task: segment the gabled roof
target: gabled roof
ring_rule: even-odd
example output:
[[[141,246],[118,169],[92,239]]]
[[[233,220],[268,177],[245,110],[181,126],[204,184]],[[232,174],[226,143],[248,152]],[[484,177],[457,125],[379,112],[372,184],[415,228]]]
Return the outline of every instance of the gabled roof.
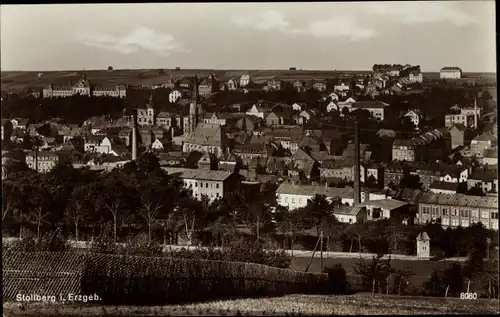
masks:
[[[443,182],[439,181],[434,181],[430,186],[429,188],[432,189],[438,189],[443,190],[456,191],[457,189],[458,184],[456,183]]]
[[[420,241],[430,241],[430,239],[427,233],[426,232],[423,232],[419,233],[419,234],[416,239]]]
[[[329,187],[314,185],[296,185],[288,183],[281,183],[276,192],[278,194],[298,195],[307,196],[313,196],[317,194],[324,195],[330,198],[337,197],[349,199],[354,199],[354,189],[349,187],[341,188]]]
[[[477,208],[481,208],[498,209],[498,197],[486,196],[475,196],[460,194],[443,194],[437,193],[427,192],[422,194],[419,200],[419,203],[432,204],[454,206],[459,206]]]
[[[225,146],[227,138],[225,134],[222,130],[221,125],[205,123],[200,123],[193,132],[188,135],[185,141],[187,143],[208,146]]]
[[[165,167],[161,168],[169,174],[173,176],[177,176],[184,179],[206,180],[213,181],[224,181],[234,173],[227,171],[209,170],[191,169],[183,168]]]

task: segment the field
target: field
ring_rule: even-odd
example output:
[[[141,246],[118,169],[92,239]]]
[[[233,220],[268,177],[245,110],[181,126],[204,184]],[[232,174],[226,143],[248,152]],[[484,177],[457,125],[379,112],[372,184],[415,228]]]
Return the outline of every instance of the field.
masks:
[[[394,269],[403,268],[411,269],[415,275],[409,278],[412,285],[420,285],[427,280],[434,269],[442,270],[452,262],[448,261],[428,261],[424,260],[420,261],[410,260],[397,260],[392,259],[391,264]],[[333,265],[341,262],[348,275],[354,274],[354,266],[358,259],[354,258],[325,258],[323,261],[325,267],[328,265]],[[290,268],[295,270],[304,271],[309,261],[309,258],[297,257],[293,257]],[[320,259],[314,258],[309,269],[309,272],[320,272]]]
[[[4,304],[4,314],[9,317],[62,316],[184,316],[190,315],[207,316],[250,315],[255,316],[272,315],[276,316],[293,315],[390,315],[399,314],[403,315],[430,314],[490,314],[499,312],[498,300],[462,300],[455,298],[429,298],[386,296],[378,296],[372,297],[366,293],[347,296],[304,295],[291,295],[279,297],[252,299],[242,299],[208,302],[184,305],[147,307],[127,306],[58,305],[54,304],[31,304],[21,308],[19,304]]]
[[[294,71],[284,70],[236,70],[182,69],[177,71],[165,69],[162,75],[159,74],[159,69],[137,69],[135,70],[115,70],[111,71],[103,70],[90,70],[86,71],[88,79],[93,83],[100,86],[112,87],[120,83],[135,85],[147,85],[160,84],[165,82],[172,77],[176,79],[188,76],[192,76],[196,73],[200,77],[205,77],[212,73],[221,81],[225,81],[231,78],[238,78],[243,74],[249,74],[253,81],[259,83],[264,82],[277,75],[282,80],[309,79],[322,79],[349,76],[356,74],[368,74],[372,71],[309,70],[298,70]],[[1,80],[2,90],[13,92],[19,91],[27,88],[38,89],[45,87],[50,84],[61,85],[68,85],[77,81],[81,77],[78,73],[83,70],[76,70],[74,71],[61,71],[41,72],[44,76],[38,77],[39,72],[25,72],[17,71],[1,72]],[[492,73],[464,73],[464,76],[475,76],[480,75],[485,79],[491,80],[496,80],[496,75]],[[433,72],[424,72],[424,78],[439,78],[439,73]]]

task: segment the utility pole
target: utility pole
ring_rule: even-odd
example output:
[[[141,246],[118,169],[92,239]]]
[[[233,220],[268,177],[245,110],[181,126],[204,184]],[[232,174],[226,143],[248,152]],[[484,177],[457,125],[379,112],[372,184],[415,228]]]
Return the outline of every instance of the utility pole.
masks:
[[[322,227],[320,234],[320,262],[321,272],[323,272],[323,229]]]
[[[354,140],[355,146],[355,156],[354,187],[354,205],[358,205],[360,202],[360,155],[359,134],[359,129],[358,122],[355,118],[354,124],[355,134]]]

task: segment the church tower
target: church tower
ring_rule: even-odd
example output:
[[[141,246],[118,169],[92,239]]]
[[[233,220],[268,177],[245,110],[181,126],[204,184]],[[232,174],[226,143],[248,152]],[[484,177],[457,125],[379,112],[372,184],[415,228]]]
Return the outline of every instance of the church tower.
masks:
[[[198,79],[197,75],[195,75],[193,91],[192,91],[190,107],[189,112],[189,121],[190,127],[189,132],[193,132],[199,122],[199,115],[200,99],[198,91]]]

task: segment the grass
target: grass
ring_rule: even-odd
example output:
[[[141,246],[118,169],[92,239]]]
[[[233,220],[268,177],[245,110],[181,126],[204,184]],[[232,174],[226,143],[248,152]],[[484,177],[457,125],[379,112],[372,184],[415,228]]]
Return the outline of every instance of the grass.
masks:
[[[178,316],[196,315],[207,316],[230,316],[247,315],[257,316],[272,315],[276,316],[305,315],[380,315],[399,314],[403,315],[422,314],[485,314],[498,313],[498,300],[462,300],[455,298],[425,298],[413,297],[379,296],[372,297],[366,294],[359,294],[347,296],[310,295],[291,295],[279,297],[252,299],[244,299],[217,301],[184,305],[147,307],[111,306],[70,305],[58,306],[53,305],[33,304],[21,310],[18,305],[4,305],[4,312],[8,317],[33,316],[84,316],[88,317],[97,316]]]
[[[442,270],[453,262],[447,261],[432,261],[424,260],[420,261],[410,260],[391,260],[391,264],[394,269],[404,268],[411,269],[415,275],[410,278],[410,282],[414,285],[420,285],[427,280],[434,269]],[[349,275],[354,274],[354,266],[358,260],[357,258],[323,258],[324,267],[336,264],[341,263]],[[308,258],[293,257],[291,263],[290,268],[299,271],[304,271],[310,259]],[[321,263],[319,258],[314,258],[308,272],[320,272]]]

